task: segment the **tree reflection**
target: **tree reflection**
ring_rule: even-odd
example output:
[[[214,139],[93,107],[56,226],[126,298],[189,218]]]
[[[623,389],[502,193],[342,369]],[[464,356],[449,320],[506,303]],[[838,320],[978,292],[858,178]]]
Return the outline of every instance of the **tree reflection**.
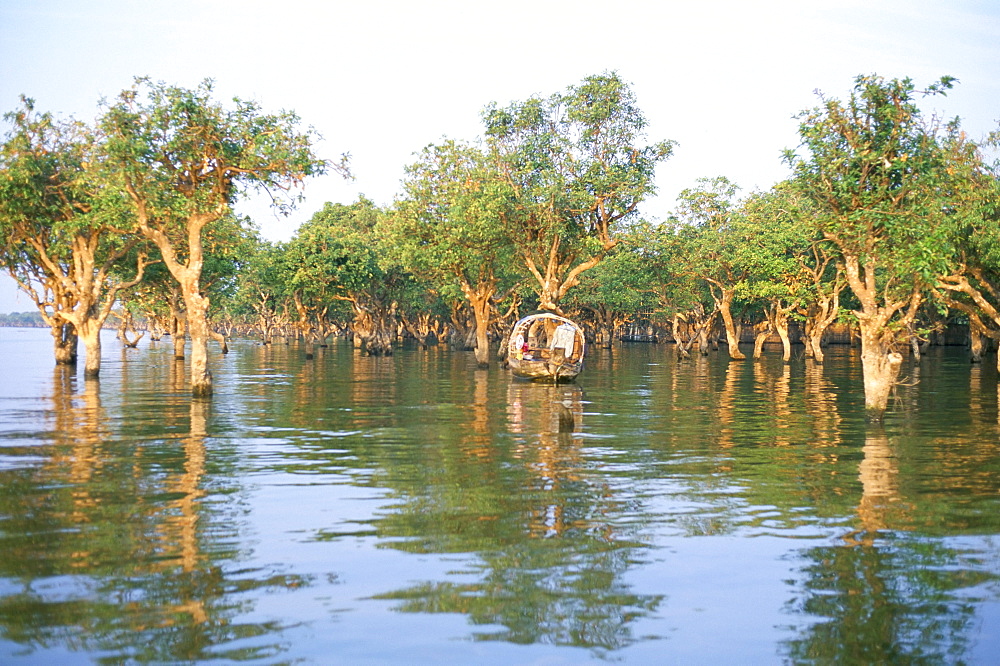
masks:
[[[843,418],[837,405],[836,388],[823,374],[824,365],[811,360],[806,360],[804,370],[804,407],[813,427],[813,444],[818,447],[830,447],[839,446],[843,441]]]
[[[161,440],[141,439],[127,432],[148,430],[149,423],[119,423],[123,431],[112,429],[103,408],[99,382],[84,382],[80,393],[71,370],[57,368],[51,394],[52,427],[43,463],[33,468],[0,469],[0,512],[8,526],[0,535],[0,576],[6,591],[0,599],[0,632],[5,640],[24,645],[22,655],[53,648],[98,653],[113,661],[186,662],[209,658],[230,659],[274,656],[282,648],[273,642],[232,649],[226,647],[231,641],[273,633],[275,625],[238,623],[233,620],[244,609],[230,597],[237,590],[302,583],[285,576],[270,576],[258,581],[244,572],[239,579],[228,579],[223,563],[234,554],[219,550],[217,518],[204,507],[207,432],[211,403],[167,396],[155,406],[162,433],[169,424],[188,422],[187,432]],[[203,549],[206,529],[215,545],[207,554]]]
[[[720,448],[727,449],[736,445],[736,438],[738,425],[736,413],[737,403],[740,397],[739,387],[746,363],[730,361],[726,367],[725,372],[725,381],[718,397],[718,421],[717,444]]]
[[[789,642],[786,651],[793,662],[848,663],[952,663],[966,652],[975,622],[975,605],[955,592],[989,578],[958,566],[961,554],[940,540],[900,531],[912,523],[912,507],[900,497],[899,462],[893,446],[882,427],[873,425],[868,431],[859,468],[862,491],[857,507],[858,528],[843,536],[843,545],[832,545],[806,550],[802,598],[791,603],[793,612],[820,619],[806,630],[803,637]]]
[[[463,457],[459,464],[437,467],[434,483],[407,485],[411,495],[378,523],[379,536],[393,547],[413,552],[475,552],[475,561],[465,567],[463,578],[475,574],[475,582],[434,581],[382,594],[376,598],[400,600],[399,611],[465,613],[474,624],[495,627],[475,634],[476,639],[578,646],[600,651],[618,649],[641,638],[632,635],[630,623],[656,609],[662,596],[637,594],[620,580],[643,546],[614,523],[620,511],[609,488],[588,471],[583,453],[584,392],[576,385],[552,385],[515,381],[507,386],[506,409],[500,414],[510,438],[497,439],[496,410],[490,410],[485,374],[474,385],[470,420],[460,424]],[[509,488],[523,489],[513,497]]]

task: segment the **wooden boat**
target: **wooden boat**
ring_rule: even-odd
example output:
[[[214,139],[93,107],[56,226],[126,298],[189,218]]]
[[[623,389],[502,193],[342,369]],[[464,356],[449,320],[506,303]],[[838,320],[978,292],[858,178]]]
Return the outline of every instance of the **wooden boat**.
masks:
[[[585,336],[582,328],[570,319],[548,312],[540,312],[523,317],[514,326],[509,337],[507,356],[508,364],[515,376],[536,380],[546,380],[554,382],[571,381],[577,377],[582,370],[585,350]]]

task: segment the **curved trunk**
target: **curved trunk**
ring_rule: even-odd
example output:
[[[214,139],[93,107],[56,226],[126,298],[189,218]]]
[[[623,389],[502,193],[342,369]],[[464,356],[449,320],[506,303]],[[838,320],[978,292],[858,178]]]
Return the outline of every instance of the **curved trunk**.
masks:
[[[378,327],[370,336],[364,339],[362,348],[365,354],[372,356],[391,356],[393,352],[392,347],[392,337],[384,327]]]
[[[467,329],[466,336],[462,344],[462,349],[467,351],[471,350],[474,351],[476,347],[477,330],[474,324]]]
[[[739,350],[739,333],[732,316],[731,309],[733,294],[727,290],[723,290],[723,294],[718,304],[724,324],[725,331],[727,339],[729,356],[733,360],[743,360],[747,357]]]
[[[210,338],[215,340],[220,344],[221,352],[224,355],[229,353],[228,341],[226,336],[209,327],[208,332]]]
[[[687,358],[689,355],[689,345],[685,344],[681,336],[680,330],[681,322],[681,314],[676,314],[671,318],[670,329],[670,334],[675,346],[675,353],[681,358]]]
[[[449,317],[451,325],[451,330],[449,334],[449,344],[453,349],[470,350],[473,348],[471,343],[475,340],[474,323],[470,326],[467,306],[462,302],[457,302],[450,305]]]
[[[701,356],[708,356],[710,349],[709,331],[707,327],[699,328],[698,333],[699,351]]]
[[[823,364],[825,357],[822,347],[822,333],[817,333],[815,332],[811,335],[807,336],[807,344],[813,359],[816,363]]]
[[[783,351],[782,358],[785,363],[789,362],[791,358],[791,343],[789,335],[788,313],[778,308],[775,312],[774,326],[782,343]]]
[[[762,355],[763,346],[767,339],[772,334],[772,326],[770,320],[766,320],[755,325],[755,336],[753,356],[754,359],[760,359]]]
[[[822,295],[802,313],[805,317],[806,356],[812,356],[817,363],[824,363],[824,353],[822,349],[825,332],[832,323],[836,321],[840,311],[840,294],[844,284],[839,281],[840,272],[838,268],[838,278],[835,282],[830,293]]]
[[[888,398],[899,376],[903,359],[902,355],[892,350],[893,335],[888,323],[902,311],[897,320],[902,327],[911,326],[922,301],[922,296],[919,290],[913,288],[907,300],[879,302],[876,276],[878,266],[872,261],[864,265],[857,256],[846,255],[844,259],[845,272],[849,285],[861,304],[861,310],[856,312],[860,336],[866,411],[868,419],[872,421],[881,421],[888,406]]]
[[[614,335],[614,326],[606,323],[601,323],[600,329],[601,347],[605,349],[611,349],[613,345]]]

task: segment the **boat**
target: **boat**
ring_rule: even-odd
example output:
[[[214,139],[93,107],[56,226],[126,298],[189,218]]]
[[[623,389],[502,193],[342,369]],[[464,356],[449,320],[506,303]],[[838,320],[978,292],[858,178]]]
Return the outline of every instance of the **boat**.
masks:
[[[583,329],[570,319],[550,312],[540,312],[525,316],[515,323],[508,339],[507,361],[513,375],[534,380],[547,380],[555,383],[573,381],[582,370],[585,351],[585,338]]]

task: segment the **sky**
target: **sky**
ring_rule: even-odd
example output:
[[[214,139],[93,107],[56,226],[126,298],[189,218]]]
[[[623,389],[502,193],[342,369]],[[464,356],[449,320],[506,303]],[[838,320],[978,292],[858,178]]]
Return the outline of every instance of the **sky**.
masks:
[[[380,204],[390,204],[399,191],[405,167],[424,146],[448,138],[474,140],[482,135],[481,112],[491,102],[503,104],[562,91],[589,75],[615,70],[630,85],[648,122],[647,140],[676,140],[676,152],[657,172],[658,195],[644,203],[641,213],[650,220],[667,218],[678,193],[703,178],[725,175],[747,192],[767,188],[787,175],[780,153],[798,144],[796,114],[817,104],[817,92],[844,99],[858,74],[876,74],[889,78],[910,77],[920,87],[949,74],[961,82],[947,97],[928,100],[922,108],[946,118],[961,116],[963,127],[976,139],[997,128],[1000,117],[1000,3],[996,0],[549,0],[310,0],[0,0],[0,111],[13,110],[22,94],[34,99],[37,109],[89,121],[99,115],[101,100],[111,100],[138,75],[190,88],[211,77],[219,100],[254,99],[267,111],[291,109],[324,137],[316,152],[330,160],[349,152],[353,181],[332,174],[307,181],[304,202],[289,218],[279,218],[260,201],[242,203],[239,211],[254,217],[266,238],[283,241],[327,201],[349,203],[363,194]],[[32,310],[34,306],[6,276],[0,278],[0,312]]]

